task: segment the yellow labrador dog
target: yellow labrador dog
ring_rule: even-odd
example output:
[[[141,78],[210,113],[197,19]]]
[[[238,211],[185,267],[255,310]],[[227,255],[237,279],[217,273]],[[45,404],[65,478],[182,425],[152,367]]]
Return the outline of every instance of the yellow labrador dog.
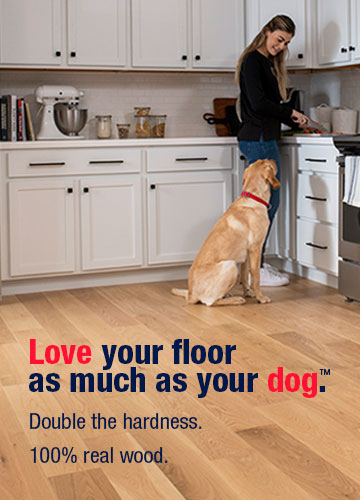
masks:
[[[270,185],[275,189],[279,188],[280,184],[276,177],[277,169],[275,161],[271,160],[258,160],[245,170],[243,178],[243,191],[240,197],[236,199],[215,225],[202,246],[189,271],[188,280],[188,290],[172,289],[173,294],[186,298],[188,303],[193,304],[200,302],[208,306],[235,305],[243,304],[246,299],[240,296],[226,297],[237,281],[238,273],[237,263],[241,263],[241,278],[244,296],[256,297],[257,301],[261,303],[271,302],[269,298],[261,294],[259,283],[260,279],[260,264],[262,247],[269,227],[269,220],[267,212],[268,203],[270,198]],[[251,289],[248,285],[248,262],[250,266]]]

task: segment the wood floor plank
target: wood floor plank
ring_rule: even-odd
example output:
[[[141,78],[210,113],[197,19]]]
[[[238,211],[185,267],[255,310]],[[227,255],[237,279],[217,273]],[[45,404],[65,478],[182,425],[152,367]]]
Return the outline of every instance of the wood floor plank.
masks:
[[[344,498],[354,500],[360,499],[360,485],[342,473],[328,462],[315,453],[309,448],[295,439],[289,434],[276,425],[262,427],[239,431],[239,436],[256,449],[300,486],[319,500],[340,499]]]

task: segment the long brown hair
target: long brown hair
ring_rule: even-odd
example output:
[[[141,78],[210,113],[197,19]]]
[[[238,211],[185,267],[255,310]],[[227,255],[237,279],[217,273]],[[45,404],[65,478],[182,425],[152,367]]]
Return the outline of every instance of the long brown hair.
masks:
[[[235,82],[239,84],[241,66],[245,56],[250,52],[256,50],[264,45],[266,41],[268,31],[273,32],[277,30],[284,31],[294,36],[295,32],[295,25],[291,18],[285,15],[277,15],[268,22],[257,35],[246,49],[242,53],[237,64],[235,76]],[[287,72],[285,63],[288,53],[288,49],[286,48],[275,56],[269,56],[273,72],[278,81],[280,94],[283,100],[286,100]]]

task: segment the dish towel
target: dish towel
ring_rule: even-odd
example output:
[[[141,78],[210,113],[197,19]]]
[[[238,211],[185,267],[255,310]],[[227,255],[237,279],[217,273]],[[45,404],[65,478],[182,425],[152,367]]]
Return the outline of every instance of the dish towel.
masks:
[[[345,172],[344,195],[343,202],[353,206],[360,207],[360,156],[345,156]]]

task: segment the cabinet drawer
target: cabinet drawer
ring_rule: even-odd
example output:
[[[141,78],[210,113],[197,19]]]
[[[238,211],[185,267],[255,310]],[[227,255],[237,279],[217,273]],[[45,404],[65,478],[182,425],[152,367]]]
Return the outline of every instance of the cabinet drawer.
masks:
[[[338,230],[336,226],[332,226],[318,222],[314,222],[299,220],[297,222],[297,259],[301,264],[319,269],[336,275],[338,267]]]
[[[298,175],[297,204],[297,215],[301,217],[305,217],[331,223],[337,223],[338,219],[338,176],[333,174],[302,173]]]
[[[334,146],[328,145],[318,146],[320,145],[302,145],[299,150],[299,170],[310,170],[328,172],[332,172],[336,173],[338,169],[336,158],[339,154],[337,150]]]
[[[183,171],[232,169],[232,148],[225,146],[185,146],[181,147],[169,147],[148,149],[148,172],[175,171]]]
[[[99,148],[77,149],[62,149],[13,151],[8,153],[8,173],[9,177],[28,177],[83,174],[114,173],[127,173],[140,171],[140,151],[135,149],[125,148]]]

